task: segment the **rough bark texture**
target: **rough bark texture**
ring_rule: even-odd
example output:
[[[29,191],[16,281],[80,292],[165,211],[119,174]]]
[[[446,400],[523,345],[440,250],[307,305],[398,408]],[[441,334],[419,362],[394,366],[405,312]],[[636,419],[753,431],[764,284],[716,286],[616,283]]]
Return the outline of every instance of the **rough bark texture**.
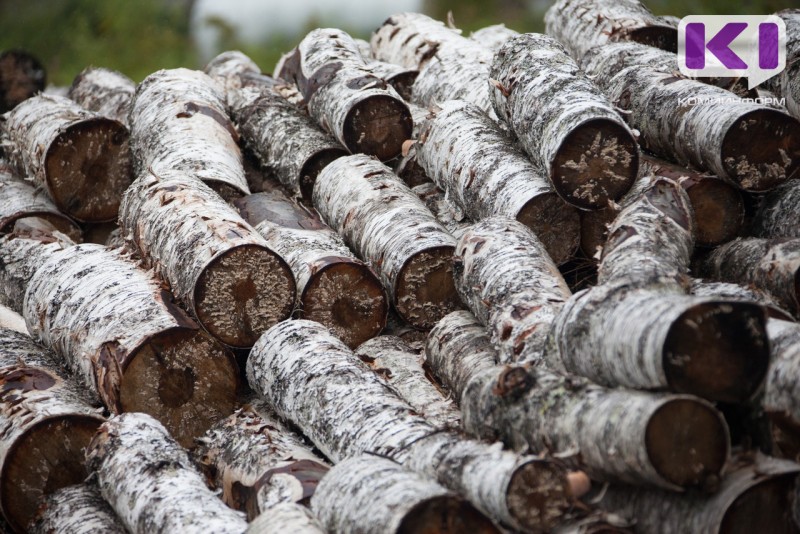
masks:
[[[497,51],[508,40],[519,35],[518,31],[508,28],[503,24],[497,24],[482,28],[471,33],[469,38],[477,42],[483,46],[493,51]]]
[[[65,97],[38,95],[17,106],[7,117],[4,126],[6,155],[16,167],[19,175],[33,181],[36,186],[45,189],[59,210],[80,221],[96,222],[109,221],[116,218],[121,196],[132,181],[128,142],[129,132],[122,123],[86,110]]]
[[[533,231],[557,265],[563,263],[571,257],[578,245],[580,224],[578,212],[559,197],[542,171],[514,146],[511,139],[482,111],[474,105],[461,101],[449,101],[442,104],[421,127],[419,140],[416,144],[416,159],[426,173],[471,219],[478,221],[491,216],[503,216],[517,219]]]
[[[101,494],[112,506],[127,529],[134,533],[198,533],[207,532],[241,534],[247,527],[244,515],[229,508],[207,488],[201,476],[193,467],[186,451],[174,441],[165,428],[150,416],[140,413],[128,413],[113,417],[102,426],[92,441],[86,453],[88,465],[95,472]]]
[[[376,160],[364,155],[355,155],[338,159],[326,167],[318,177],[313,196],[313,202],[325,222],[341,234],[348,245],[379,274],[395,308],[406,321],[418,328],[429,328],[440,318],[460,305],[452,280],[452,258],[455,240],[410,189],[386,167]]]
[[[466,217],[463,210],[450,199],[445,192],[432,182],[428,182],[413,187],[412,190],[433,214],[436,218],[454,237],[458,238],[462,232],[469,228],[474,222]]]
[[[265,329],[289,316],[294,307],[296,286],[291,269],[255,230],[241,218],[234,208],[226,203],[207,186],[180,171],[165,173],[146,172],[135,181],[125,194],[120,211],[120,223],[125,240],[138,250],[148,266],[152,266],[161,277],[169,283],[174,294],[210,333],[222,342],[235,347],[250,347]]]
[[[29,528],[30,534],[92,534],[101,532],[105,534],[124,534],[128,532],[114,512],[95,487],[87,484],[78,484],[63,488],[48,495],[39,509],[36,518]]]
[[[83,393],[83,388],[69,378],[58,363],[55,356],[26,335],[7,329],[0,329],[0,433],[0,505],[4,517],[17,532],[24,532],[35,512],[41,497],[64,486],[80,482],[87,476],[82,450],[104,419]]]
[[[115,120],[129,127],[128,118],[136,86],[134,82],[122,73],[105,68],[93,67],[88,67],[76,76],[69,90],[68,97],[76,102],[86,109]]]
[[[457,495],[429,479],[408,470],[388,459],[371,455],[360,455],[337,464],[321,482],[317,492],[312,498],[312,508],[326,529],[332,532],[357,532],[361,534],[398,534],[432,527],[431,522],[436,523],[436,532],[490,534],[500,532],[488,519]]]
[[[220,84],[202,72],[182,68],[156,71],[141,82],[137,88],[130,111],[131,133],[131,149],[134,160],[135,177],[149,170],[158,174],[174,171],[182,171],[205,182],[224,198],[229,199],[249,193],[242,165],[242,156],[237,145],[239,137],[227,113],[225,90]]]
[[[400,153],[403,141],[411,137],[412,121],[410,112],[398,93],[383,80],[375,75],[362,57],[355,42],[346,32],[334,29],[316,29],[308,34],[291,54],[276,70],[275,75],[296,84],[308,104],[309,113],[325,130],[330,132],[352,153],[361,152],[375,156],[384,161],[394,158]]]
[[[789,180],[788,182],[765,195],[761,199],[758,210],[753,219],[752,225],[750,229],[754,235],[765,238],[800,237],[800,180]]]
[[[769,369],[765,382],[764,393],[761,405],[772,423],[772,436],[775,443],[787,458],[795,458],[800,451],[800,383],[797,378],[800,371],[800,327],[797,323],[775,319],[770,319],[767,325],[767,330],[770,338],[772,355]]]
[[[786,28],[786,68],[774,78],[767,81],[765,85],[778,95],[786,99],[786,107],[793,116],[800,118],[800,9],[787,9],[776,13],[784,21]]]
[[[0,53],[0,114],[7,112],[23,101],[44,90],[46,83],[46,71],[38,59],[24,50],[17,49],[15,50],[6,50]]]
[[[246,196],[235,203],[246,222],[253,225],[273,250],[286,260],[294,275],[297,285],[298,316],[321,323],[352,348],[377,335],[386,325],[389,302],[380,280],[367,265],[356,258],[339,235],[321,221],[315,211],[295,203],[278,190]]]
[[[284,502],[276,505],[253,520],[249,525],[245,534],[326,534],[326,531],[319,521],[309,509],[304,506],[293,503]]]
[[[792,315],[779,306],[774,298],[768,293],[752,286],[746,287],[735,283],[717,282],[694,278],[691,282],[690,294],[705,297],[717,297],[721,298],[755,302],[765,306],[769,317],[786,321],[793,321]]]
[[[263,401],[257,400],[239,410],[213,427],[199,441],[199,446],[193,453],[197,463],[214,486],[222,491],[222,499],[231,507],[246,512],[250,520],[254,520],[259,514],[268,513],[279,503],[298,503],[307,505],[320,480],[328,470],[327,462],[314,453],[304,439],[286,427]]]
[[[28,333],[24,319],[20,314],[1,304],[0,305],[0,328],[7,329],[22,333],[27,335]]]
[[[171,301],[171,297],[150,274],[140,268],[120,250],[110,250],[101,245],[85,244],[67,248],[51,256],[31,278],[25,297],[24,315],[30,332],[62,357],[73,372],[81,377],[87,386],[97,393],[111,412],[142,411],[159,419],[182,444],[188,445],[212,424],[231,411],[235,404],[238,375],[235,361],[230,353],[202,331],[190,318]]]
[[[579,68],[563,47],[551,37],[537,34],[523,34],[508,41],[495,55],[490,77],[496,82],[491,94],[497,115],[504,119],[518,138],[521,146],[544,171],[563,200],[584,209],[600,209],[607,206],[609,201],[621,198],[632,186],[638,171],[638,148],[633,134],[605,96]]]
[[[564,472],[550,462],[502,451],[499,444],[490,445],[468,440],[453,432],[440,431],[421,417],[342,343],[320,325],[309,321],[298,320],[281,323],[269,330],[253,348],[247,363],[247,374],[250,385],[274,406],[279,416],[287,417],[303,431],[325,455],[335,462],[366,452],[389,457],[463,495],[479,509],[502,522],[516,528],[545,529],[555,523],[568,505],[566,478]]]

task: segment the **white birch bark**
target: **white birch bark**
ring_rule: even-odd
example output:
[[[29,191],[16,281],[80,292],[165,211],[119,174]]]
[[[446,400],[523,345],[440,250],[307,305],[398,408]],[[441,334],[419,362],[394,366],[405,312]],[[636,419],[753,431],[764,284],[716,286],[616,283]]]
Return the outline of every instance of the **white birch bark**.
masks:
[[[452,201],[448,196],[446,192],[441,189],[433,182],[428,182],[413,187],[412,190],[431,212],[447,231],[457,238],[467,229],[475,223],[465,215],[463,209]]]
[[[40,61],[33,55],[21,49],[11,49],[0,52],[0,103],[0,114],[7,112],[23,101],[44,90],[46,85],[46,71]]]
[[[780,307],[772,296],[768,293],[752,286],[747,287],[734,283],[708,281],[710,280],[693,278],[691,282],[690,294],[703,297],[717,297],[721,298],[754,302],[758,303],[765,307],[769,318],[779,319],[785,321],[794,321],[793,316],[787,311]]]
[[[760,198],[759,206],[752,223],[751,230],[754,235],[763,238],[800,237],[800,180],[791,180]]]
[[[115,120],[129,127],[128,117],[136,86],[132,80],[120,72],[104,68],[94,67],[89,67],[80,72],[73,81],[67,96],[84,108]]]
[[[310,510],[304,506],[293,503],[284,502],[276,505],[260,515],[249,524],[245,534],[326,534],[327,532]]]
[[[53,533],[70,534],[92,534],[100,532],[107,534],[124,534],[128,532],[114,512],[95,487],[85,484],[79,484],[66,487],[52,493],[46,497],[34,520],[29,529],[30,534],[49,534]]]
[[[771,345],[771,360],[765,383],[761,405],[772,423],[772,432],[774,441],[787,457],[798,448],[797,437],[800,433],[800,385],[797,378],[800,372],[800,327],[797,323],[776,319],[771,319],[766,323]]]
[[[1,304],[0,305],[0,328],[7,329],[28,335],[28,333],[24,318],[19,314],[13,310]]]
[[[519,35],[518,31],[508,28],[503,24],[497,24],[485,27],[470,33],[469,38],[473,40],[492,51],[496,51],[500,48],[510,39]]]
[[[412,88],[419,74],[419,70],[406,68],[396,64],[372,59],[364,58],[372,74],[389,84],[398,94],[402,98],[406,101],[412,100]]]
[[[786,68],[774,78],[767,81],[765,85],[778,95],[786,99],[786,107],[793,116],[800,119],[800,10],[791,8],[774,13],[783,19],[786,27]]]
[[[127,529],[134,533],[175,533],[200,534],[206,532],[241,534],[247,527],[244,515],[227,507],[205,484],[203,479],[192,465],[187,453],[170,435],[164,427],[150,416],[140,413],[127,413],[112,417],[100,429],[92,441],[86,453],[88,465],[95,473],[101,494],[111,505]]]

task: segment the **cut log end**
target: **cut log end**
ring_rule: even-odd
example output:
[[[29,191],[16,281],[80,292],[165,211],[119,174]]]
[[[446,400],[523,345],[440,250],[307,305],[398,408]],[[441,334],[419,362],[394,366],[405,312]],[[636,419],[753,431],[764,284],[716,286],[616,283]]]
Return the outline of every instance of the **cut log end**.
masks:
[[[645,436],[646,449],[650,460],[656,471],[667,481],[681,487],[696,487],[714,491],[719,483],[719,476],[729,454],[728,430],[723,418],[711,405],[689,398],[677,398],[668,401],[658,408],[648,421]]]
[[[729,402],[741,402],[750,398],[761,384],[766,374],[769,361],[769,346],[765,324],[766,318],[764,308],[751,302],[706,302],[692,306],[687,310],[671,325],[664,344],[663,363],[668,383],[673,391],[689,393],[711,400]],[[720,332],[727,333],[723,337]]]
[[[5,220],[5,224],[0,227],[0,234],[11,233],[16,229],[27,228],[34,226],[39,226],[43,221],[54,230],[60,232],[76,242],[82,241],[82,233],[80,228],[72,220],[65,216],[46,212],[28,212],[19,217],[12,217]]]
[[[557,194],[552,193],[539,195],[530,200],[517,214],[516,219],[531,229],[542,243],[550,256],[557,265],[563,264],[571,258],[578,247],[581,227],[579,212],[566,204]]]
[[[302,167],[300,173],[299,187],[303,199],[310,202],[312,196],[314,184],[319,173],[329,164],[340,157],[348,155],[344,149],[329,148],[321,150],[308,158]]]
[[[478,534],[495,534],[500,532],[490,521],[466,501],[450,496],[441,496],[428,499],[418,504],[405,516],[395,534],[454,534],[466,532]]]
[[[374,156],[383,161],[387,161],[399,155],[404,141],[411,138],[413,126],[411,115],[406,105],[396,98],[384,95],[377,95],[365,99],[357,104],[349,111],[344,124],[344,140],[347,147],[352,153],[363,153]]]
[[[678,33],[676,28],[667,26],[646,26],[638,28],[632,30],[626,34],[626,40],[636,42],[671,52],[677,53],[678,49]]]
[[[40,422],[28,431],[24,437],[16,441],[13,447],[8,453],[0,484],[0,490],[4,515],[17,532],[24,532],[35,513],[41,497],[51,492],[69,485],[81,483],[87,475],[84,458],[84,451],[103,420],[99,417],[70,415],[53,417]]]
[[[61,211],[81,221],[90,222],[108,222],[116,218],[123,193],[132,182],[132,175],[128,144],[128,130],[119,122],[102,117],[79,122],[65,129],[49,147],[45,160],[47,186],[55,203]]]
[[[744,218],[744,202],[740,192],[728,183],[718,179],[707,179],[699,182],[686,190],[695,214],[695,234],[696,244],[702,246],[714,246],[734,239],[738,234],[742,226]]]
[[[777,476],[770,477],[748,489],[736,498],[726,511],[721,522],[719,532],[723,534],[743,534],[755,532],[768,532],[774,534],[796,534],[799,529],[792,517],[793,495],[797,473],[793,472]]]
[[[0,54],[0,114],[7,112],[23,101],[44,90],[46,82],[45,69],[35,57],[21,50],[9,50]]]
[[[625,127],[613,121],[605,119],[595,119],[586,122],[575,128],[564,140],[553,158],[552,164],[551,179],[558,193],[569,203],[584,209],[601,209],[607,206],[609,200],[619,200],[632,186],[638,174],[638,151],[636,142]]]
[[[461,302],[456,289],[453,277],[453,268],[454,246],[442,246],[427,249],[412,256],[403,266],[397,278],[395,290],[395,307],[404,320],[416,328],[429,329],[447,314],[461,308]]]
[[[509,511],[514,519],[525,529],[538,530],[550,530],[558,524],[567,510],[572,506],[571,490],[563,469],[552,462],[534,460],[524,464],[517,469],[512,476],[506,492],[506,498]]]
[[[419,72],[415,70],[407,70],[390,77],[386,80],[405,101],[412,101],[412,88],[418,76]]]
[[[262,333],[271,326],[289,317],[294,306],[296,288],[293,274],[284,259],[265,247],[254,245],[244,245],[230,249],[210,262],[199,278],[195,288],[194,305],[197,318],[211,334],[229,346],[243,348],[252,346]]]

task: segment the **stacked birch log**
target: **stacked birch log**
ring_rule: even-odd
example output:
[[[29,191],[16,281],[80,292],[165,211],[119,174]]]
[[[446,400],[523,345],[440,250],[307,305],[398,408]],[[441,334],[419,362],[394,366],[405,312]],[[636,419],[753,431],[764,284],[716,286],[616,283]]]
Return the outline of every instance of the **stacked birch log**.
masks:
[[[785,107],[754,103],[742,80],[688,78],[676,73],[677,25],[634,0],[557,0],[546,14],[547,35],[520,34],[499,24],[465,36],[455,27],[412,12],[391,16],[364,42],[338,29],[314,29],[267,74],[241,51],[221,53],[202,70],[159,70],[138,84],[115,71],[90,67],[78,75],[65,97],[41,94],[45,73],[37,59],[19,50],[0,55],[0,224],[0,513],[14,532],[446,533],[545,532],[800,532],[800,266],[800,118],[795,69],[800,63],[800,11],[785,10],[790,68],[762,88],[785,100]]]

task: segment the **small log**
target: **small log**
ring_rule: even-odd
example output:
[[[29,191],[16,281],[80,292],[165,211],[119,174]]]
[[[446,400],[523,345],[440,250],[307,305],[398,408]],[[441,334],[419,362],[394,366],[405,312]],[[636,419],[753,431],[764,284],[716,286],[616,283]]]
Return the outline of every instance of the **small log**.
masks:
[[[276,505],[256,518],[249,524],[245,534],[326,534],[326,531],[311,511],[304,506],[293,503],[284,502]]]
[[[26,51],[20,49],[4,50],[0,54],[0,114],[6,113],[25,100],[44,90],[46,85],[46,71],[38,59]]]
[[[331,133],[352,153],[363,153],[375,156],[384,162],[400,154],[402,142],[411,137],[412,121],[410,112],[400,96],[393,88],[373,73],[361,55],[355,42],[346,32],[334,29],[318,29],[309,33],[275,72],[276,76],[296,84],[308,104],[309,114],[316,119],[323,128]]]
[[[336,465],[322,481],[312,499],[312,508],[326,529],[332,532],[357,532],[361,534],[399,534],[409,532],[426,532],[435,527],[437,533],[453,533],[500,534],[499,530],[488,519],[465,500],[431,480],[408,470],[388,459],[371,455],[360,455],[346,460]]]
[[[37,512],[36,516],[28,531],[32,534],[50,534],[54,533],[69,534],[91,534],[101,532],[107,534],[124,534],[128,532],[122,524],[111,507],[103,498],[96,487],[85,484],[77,484],[60,489],[47,496]]]
[[[206,532],[240,534],[248,527],[243,514],[227,507],[205,484],[202,477],[193,467],[186,451],[175,441],[161,424],[148,415],[140,413],[127,413],[113,417],[101,426],[86,451],[87,463],[95,473],[101,494],[111,505],[126,528],[133,533]]]
[[[112,221],[116,218],[121,196],[132,181],[128,142],[129,132],[122,123],[86,110],[65,97],[41,95],[26,100],[10,112],[3,127],[7,140],[6,155],[15,166],[19,174],[45,190],[60,211],[79,221],[94,222]]]
[[[104,68],[88,67],[76,76],[72,83],[67,96],[84,108],[115,120],[129,127],[128,119],[136,85],[131,79],[119,72]]]
[[[493,51],[497,51],[504,45],[506,41],[519,35],[518,31],[508,28],[503,24],[497,24],[482,28],[476,31],[470,33],[469,38],[475,41],[485,47]]]
[[[326,167],[318,177],[314,190],[313,203],[326,223],[342,235],[345,241],[380,277],[396,310],[404,319],[417,328],[423,329],[431,327],[439,318],[460,306],[452,277],[452,259],[455,240],[409,188],[385,166],[376,160],[364,155],[355,155],[338,159]]]
[[[439,222],[455,237],[460,236],[462,232],[475,223],[465,216],[463,209],[449,199],[446,192],[442,191],[437,185],[432,182],[428,182],[413,187],[412,190],[425,205],[434,215]]]
[[[521,146],[544,171],[561,197],[566,201],[582,209],[602,209],[611,200],[618,200],[632,187],[638,172],[638,147],[633,134],[608,100],[567,54],[566,50],[553,38],[536,34],[523,34],[508,41],[495,55],[490,75],[495,84],[492,96],[497,115],[504,119],[518,138]]]
[[[764,394],[760,404],[770,421],[772,440],[785,458],[794,459],[800,454],[800,385],[797,378],[800,371],[800,325],[794,322],[776,319],[770,319],[766,325],[771,345],[771,362],[765,381]]]
[[[753,219],[750,231],[757,237],[767,238],[800,237],[800,180],[789,180],[784,184],[761,197],[758,209]]]
[[[146,265],[153,266],[158,275],[168,282],[176,296],[210,334],[231,347],[250,347],[265,329],[289,316],[294,308],[296,286],[292,272],[283,258],[271,249],[266,241],[208,186],[179,171],[164,173],[144,172],[131,186],[125,194],[120,211],[120,223],[125,240],[140,253]]]
[[[27,327],[23,317],[13,310],[1,304],[0,305],[0,328],[11,330],[28,335]]]
[[[16,532],[24,532],[35,513],[41,497],[62,487],[81,482],[87,475],[83,455],[83,450],[103,420],[100,412],[84,394],[82,387],[67,376],[52,353],[33,341],[28,335],[0,328],[0,416],[3,425],[0,440],[0,505],[4,517]]]

